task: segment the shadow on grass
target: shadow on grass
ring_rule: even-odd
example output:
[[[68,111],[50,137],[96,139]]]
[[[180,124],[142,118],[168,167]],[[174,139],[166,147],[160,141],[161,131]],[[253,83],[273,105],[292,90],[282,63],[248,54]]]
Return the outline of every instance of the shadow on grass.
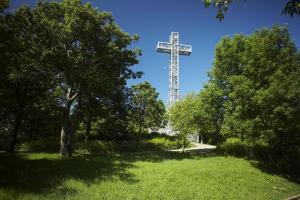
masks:
[[[296,166],[290,167],[287,168],[282,166],[278,167],[277,163],[270,163],[263,161],[254,160],[250,160],[251,167],[252,166],[264,172],[269,174],[276,175],[280,176],[298,184],[300,184],[300,170],[299,172],[300,166]]]
[[[8,191],[13,190],[18,193],[29,193],[40,194],[54,189],[61,194],[77,194],[76,190],[69,191],[69,188],[57,189],[66,179],[73,179],[81,181],[85,184],[88,185],[105,180],[116,179],[132,184],[136,183],[139,181],[134,174],[130,173],[128,169],[135,167],[135,161],[157,162],[161,162],[165,160],[173,160],[192,159],[193,155],[185,153],[169,152],[158,151],[156,152],[143,152],[116,154],[104,154],[98,155],[94,154],[90,155],[78,155],[71,158],[61,158],[56,154],[37,154],[19,153],[15,155],[11,155],[4,153],[0,153],[0,188],[8,190]]]
[[[258,154],[254,154],[253,150],[248,152],[244,149],[241,150],[237,149],[235,151],[229,152],[219,149],[215,151],[217,155],[224,156],[232,156],[238,158],[242,158],[248,160],[252,167],[254,167],[265,173],[267,173],[273,175],[277,175],[287,179],[290,181],[300,184],[300,161],[296,156],[285,160],[280,157],[277,155],[272,154],[270,151],[266,151],[266,149]]]

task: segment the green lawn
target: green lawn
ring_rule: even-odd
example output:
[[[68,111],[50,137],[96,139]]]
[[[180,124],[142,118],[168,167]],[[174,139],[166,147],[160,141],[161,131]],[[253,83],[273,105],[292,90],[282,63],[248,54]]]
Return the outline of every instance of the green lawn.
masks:
[[[121,199],[178,199],[182,200],[201,199],[283,199],[300,193],[300,185],[281,177],[263,172],[253,166],[247,161],[243,159],[210,155],[205,156],[166,152],[154,152],[150,153],[134,153],[103,155],[76,156],[68,159],[62,159],[56,154],[21,153],[14,156],[2,153],[0,155],[0,199],[26,199],[30,200],[39,199],[45,200],[50,199],[110,199],[114,200]]]

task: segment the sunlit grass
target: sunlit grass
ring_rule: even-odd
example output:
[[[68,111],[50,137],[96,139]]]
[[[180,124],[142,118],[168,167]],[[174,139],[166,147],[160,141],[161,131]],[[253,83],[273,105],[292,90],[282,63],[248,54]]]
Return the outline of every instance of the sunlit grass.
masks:
[[[76,156],[72,158],[62,159],[56,154],[19,154],[15,156],[10,156],[6,154],[0,154],[0,199],[74,199],[189,199],[283,199],[300,193],[300,185],[273,174],[268,174],[252,166],[248,161],[232,157],[194,155],[166,152],[154,152],[150,153],[136,153]]]

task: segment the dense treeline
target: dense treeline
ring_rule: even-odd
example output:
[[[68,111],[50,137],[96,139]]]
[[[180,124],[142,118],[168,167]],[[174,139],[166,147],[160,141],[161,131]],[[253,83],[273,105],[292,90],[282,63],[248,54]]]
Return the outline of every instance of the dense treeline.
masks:
[[[58,150],[60,140],[60,153],[64,156],[71,156],[73,151],[75,139],[80,140],[101,139],[105,138],[118,139],[126,137],[129,133],[128,123],[135,124],[136,117],[132,115],[132,107],[139,113],[139,107],[135,106],[136,99],[133,91],[137,92],[139,88],[128,88],[127,83],[128,79],[141,77],[142,73],[133,71],[130,66],[138,63],[138,57],[142,52],[138,49],[127,48],[139,38],[125,32],[115,23],[111,14],[94,8],[88,3],[82,4],[80,0],[65,0],[60,2],[40,2],[35,8],[22,7],[12,13],[5,12],[6,5],[1,5],[0,22],[0,106],[0,140],[1,148],[14,153],[17,144],[37,140],[39,144],[52,145]],[[164,108],[154,90],[151,101],[160,103],[159,115],[163,116]],[[144,128],[151,128],[153,123],[148,125]],[[144,124],[139,124],[140,130]],[[153,89],[149,83],[148,88]]]
[[[176,129],[183,134],[192,133],[199,133],[210,143],[219,144],[227,150],[236,146],[242,147],[237,151],[242,151],[250,156],[256,156],[263,159],[269,163],[274,163],[281,168],[288,168],[299,169],[300,153],[300,54],[290,36],[286,27],[275,26],[271,29],[264,29],[247,36],[238,34],[231,38],[225,37],[220,41],[216,48],[214,64],[212,69],[209,73],[209,81],[197,95],[190,95],[177,103],[170,111],[170,119]],[[185,111],[185,114],[177,115]],[[178,118],[175,116],[183,116]]]

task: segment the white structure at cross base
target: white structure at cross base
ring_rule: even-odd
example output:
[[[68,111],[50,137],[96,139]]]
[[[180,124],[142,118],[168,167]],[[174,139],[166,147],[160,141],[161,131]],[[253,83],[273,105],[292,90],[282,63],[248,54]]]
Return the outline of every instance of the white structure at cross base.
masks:
[[[169,84],[168,103],[168,107],[170,107],[173,103],[179,99],[179,55],[184,55],[189,56],[192,52],[192,46],[190,45],[185,45],[179,44],[179,33],[177,32],[171,32],[170,39],[169,37],[169,42],[158,42],[157,47],[157,52],[165,53],[170,54],[169,76]]]

